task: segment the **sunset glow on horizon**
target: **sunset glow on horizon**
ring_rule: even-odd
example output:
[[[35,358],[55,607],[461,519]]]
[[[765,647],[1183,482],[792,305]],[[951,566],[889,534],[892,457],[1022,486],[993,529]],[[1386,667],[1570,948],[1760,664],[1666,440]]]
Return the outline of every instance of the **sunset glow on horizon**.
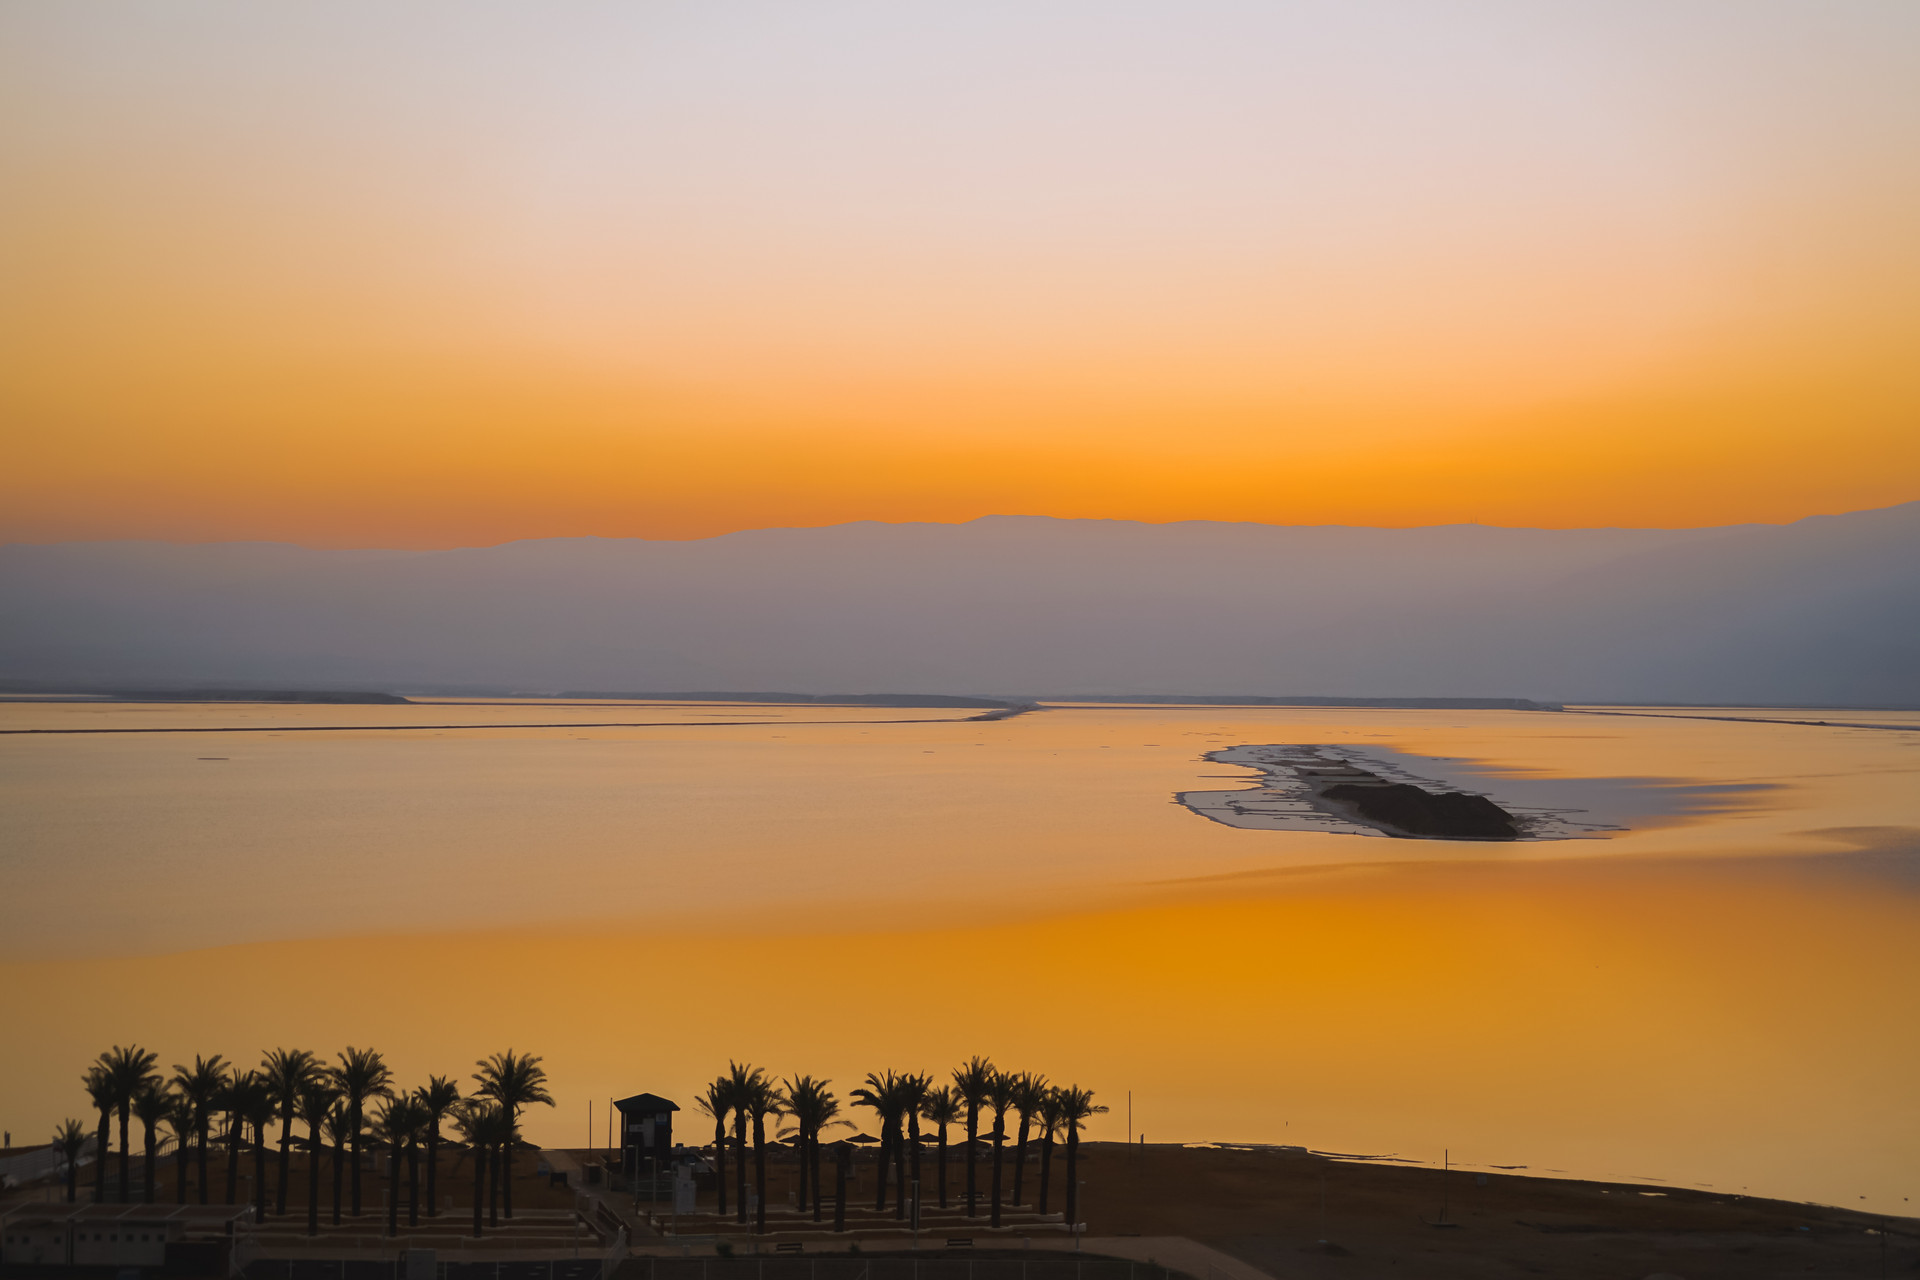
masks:
[[[769,4],[147,6],[11,5],[0,17],[0,422],[0,541],[279,539],[323,546],[443,547],[584,534],[673,538],[860,519],[954,521],[995,513],[1300,524],[1702,525],[1796,518],[1920,499],[1920,175],[1920,11],[1909,5],[1236,4],[1198,6]]]

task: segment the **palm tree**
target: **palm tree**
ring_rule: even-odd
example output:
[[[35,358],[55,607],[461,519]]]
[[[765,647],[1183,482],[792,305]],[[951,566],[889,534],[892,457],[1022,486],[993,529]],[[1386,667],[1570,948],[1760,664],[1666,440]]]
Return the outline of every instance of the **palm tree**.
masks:
[[[714,1143],[716,1158],[716,1178],[717,1214],[723,1218],[727,1213],[726,1144],[726,1119],[733,1107],[731,1079],[724,1075],[709,1084],[705,1093],[696,1103],[697,1110],[715,1120]]]
[[[118,1187],[117,1201],[125,1203],[130,1201],[130,1126],[132,1101],[157,1075],[154,1070],[158,1056],[136,1046],[122,1047],[116,1045],[111,1051],[100,1055],[99,1062],[112,1084],[114,1102],[119,1118]]]
[[[902,1183],[913,1188],[917,1206],[921,1179],[921,1148],[919,1123],[921,1106],[932,1085],[932,1076],[910,1073],[900,1079],[902,1113],[906,1122],[905,1148],[911,1155],[911,1183]]]
[[[96,1063],[83,1078],[84,1085],[92,1103],[99,1113],[99,1118],[96,1137],[94,1203],[105,1202],[105,1174],[110,1141],[111,1116],[114,1108],[115,1084],[102,1067]]]
[[[267,1185],[266,1131],[276,1117],[277,1107],[267,1082],[259,1076],[249,1073],[249,1086],[243,1099],[241,1118],[253,1131],[255,1186],[254,1190],[255,1222],[263,1222],[267,1212],[268,1198]]]
[[[176,1204],[187,1204],[187,1191],[189,1164],[189,1153],[196,1133],[197,1115],[193,1101],[170,1084],[170,1104],[166,1119],[175,1144],[175,1166]]]
[[[1067,1086],[1058,1092],[1063,1119],[1067,1127],[1067,1159],[1066,1220],[1071,1225],[1078,1223],[1077,1166],[1080,1122],[1096,1114],[1105,1113],[1109,1108],[1093,1104],[1094,1092],[1074,1086]]]
[[[986,1102],[996,1072],[990,1060],[975,1056],[963,1067],[955,1069],[952,1075],[954,1088],[966,1106],[967,1149],[966,1162],[966,1216],[977,1217],[976,1146],[979,1108]]]
[[[442,1134],[440,1126],[460,1101],[459,1087],[451,1078],[430,1075],[428,1084],[416,1090],[416,1099],[422,1112],[426,1146],[428,1215],[435,1218],[438,1213],[437,1188],[437,1165]]]
[[[388,1149],[388,1237],[397,1236],[400,1195],[399,1173],[401,1154],[417,1135],[420,1121],[412,1095],[402,1094],[384,1097],[374,1122],[377,1135]]]
[[[998,1228],[1002,1221],[1002,1169],[1006,1135],[1004,1122],[1007,1111],[1011,1108],[1018,1085],[1018,1077],[1009,1073],[995,1072],[987,1097],[993,1111],[993,1129],[990,1135],[993,1146],[993,1154],[990,1226]]]
[[[1040,1186],[1036,1209],[1042,1216],[1048,1212],[1050,1176],[1050,1163],[1053,1151],[1055,1136],[1064,1118],[1059,1089],[1048,1088],[1044,1091],[1039,1100],[1038,1113],[1041,1123],[1041,1155]]]
[[[224,1139],[228,1149],[225,1194],[225,1204],[232,1205],[236,1203],[239,1172],[240,1150],[244,1135],[241,1117],[249,1093],[255,1086],[255,1078],[252,1072],[241,1072],[236,1068],[226,1079],[215,1103],[224,1114],[226,1125]]]
[[[938,1144],[937,1186],[939,1207],[944,1211],[948,1206],[947,1183],[948,1150],[947,1131],[948,1125],[959,1121],[962,1115],[960,1097],[950,1086],[942,1086],[937,1089],[930,1089],[925,1093],[920,1110],[920,1117],[937,1126]]]
[[[87,1136],[86,1126],[79,1120],[67,1119],[54,1131],[53,1144],[60,1152],[65,1165],[66,1183],[66,1203],[74,1203],[76,1199],[78,1160],[85,1147]]]
[[[545,1088],[546,1076],[540,1057],[529,1054],[517,1055],[511,1049],[475,1063],[482,1069],[473,1077],[480,1086],[478,1092],[500,1103],[505,1117],[506,1135],[500,1145],[504,1158],[501,1180],[504,1185],[504,1214],[509,1219],[513,1218],[512,1185],[513,1150],[518,1138],[517,1122],[521,1108],[537,1103],[554,1106],[554,1100]]]
[[[869,1108],[874,1111],[879,1122],[880,1136],[877,1158],[877,1188],[876,1211],[884,1210],[888,1177],[888,1168],[890,1153],[891,1123],[888,1113],[893,1104],[892,1096],[896,1091],[895,1074],[889,1070],[883,1074],[869,1073],[866,1078],[865,1087],[852,1090],[850,1096],[851,1105]]]
[[[157,1158],[158,1126],[167,1119],[172,1107],[172,1096],[160,1082],[157,1075],[150,1078],[148,1084],[135,1095],[131,1102],[131,1111],[142,1124],[144,1145],[143,1166],[143,1203],[155,1202],[155,1185],[157,1178]]]
[[[835,1120],[841,1105],[828,1088],[829,1080],[800,1075],[785,1081],[788,1113],[795,1121],[800,1167],[799,1209],[805,1213],[809,1206],[809,1190],[811,1194],[812,1221],[821,1221],[824,1195],[820,1176],[819,1137],[824,1128],[847,1122]]]
[[[348,1130],[352,1143],[350,1213],[357,1218],[362,1208],[361,1179],[362,1151],[366,1104],[371,1098],[388,1096],[392,1076],[381,1055],[373,1049],[362,1050],[349,1046],[339,1057],[340,1065],[332,1070],[348,1112]]]
[[[474,1181],[474,1234],[477,1239],[482,1233],[482,1210],[491,1206],[490,1215],[493,1225],[498,1225],[497,1198],[499,1161],[491,1155],[503,1143],[507,1130],[504,1109],[497,1103],[475,1097],[465,1100],[455,1114],[456,1127],[471,1148],[475,1158]]]
[[[309,1080],[325,1069],[313,1053],[305,1050],[275,1049],[264,1053],[261,1074],[281,1119],[282,1127],[279,1143],[274,1213],[284,1217],[287,1207],[292,1129],[302,1092]]]
[[[208,1204],[208,1147],[215,1102],[224,1085],[228,1067],[221,1055],[216,1054],[210,1059],[196,1055],[193,1068],[176,1063],[173,1082],[177,1090],[192,1103],[194,1108],[197,1144],[198,1203]]]
[[[1046,1077],[1023,1072],[1017,1079],[1013,1099],[1013,1105],[1019,1117],[1019,1124],[1014,1177],[1013,1204],[1023,1205],[1024,1169],[1032,1123],[1049,1088]]]
[[[764,1072],[747,1064],[740,1064],[730,1061],[727,1079],[728,1094],[734,1119],[734,1136],[736,1151],[736,1221],[744,1225],[748,1220],[746,1185],[746,1146],[750,1098],[764,1081]]]
[[[350,1143],[355,1150],[359,1150],[359,1142],[354,1130],[352,1114],[344,1102],[337,1097],[326,1118],[325,1125],[327,1137],[332,1148],[331,1163],[332,1167],[331,1224],[338,1227],[342,1220],[341,1211],[344,1167],[347,1149]],[[337,1090],[337,1078],[334,1083]]]
[[[756,1200],[754,1229],[756,1234],[765,1234],[766,1208],[766,1140],[765,1121],[770,1116],[777,1117],[784,1114],[786,1098],[777,1085],[770,1080],[756,1073],[759,1082],[747,1098],[747,1109],[752,1121],[755,1162],[755,1180]]]
[[[308,1236],[319,1235],[319,1196],[322,1129],[333,1113],[340,1094],[337,1086],[327,1074],[317,1073],[306,1078],[297,1100],[298,1117],[308,1125]],[[336,1212],[337,1208],[337,1180],[336,1176]]]

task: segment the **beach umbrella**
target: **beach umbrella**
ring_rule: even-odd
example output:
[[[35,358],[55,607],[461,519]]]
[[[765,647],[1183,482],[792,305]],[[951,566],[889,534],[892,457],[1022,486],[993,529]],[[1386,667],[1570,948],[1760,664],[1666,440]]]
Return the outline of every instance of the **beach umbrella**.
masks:
[[[857,1144],[878,1144],[881,1139],[865,1134],[855,1134],[841,1140],[845,1142]]]

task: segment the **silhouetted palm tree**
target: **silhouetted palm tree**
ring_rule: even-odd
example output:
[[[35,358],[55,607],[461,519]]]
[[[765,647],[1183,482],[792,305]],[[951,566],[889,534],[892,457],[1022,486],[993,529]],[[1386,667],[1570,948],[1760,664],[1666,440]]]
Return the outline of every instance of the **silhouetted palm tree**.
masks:
[[[748,1222],[748,1211],[746,1185],[746,1153],[749,1099],[765,1077],[761,1069],[730,1061],[727,1079],[729,1099],[734,1120],[734,1132],[736,1155],[736,1190],[737,1196],[736,1219],[741,1225]]]
[[[276,1116],[277,1108],[268,1086],[264,1080],[250,1073],[248,1077],[248,1087],[242,1100],[241,1119],[253,1130],[255,1187],[254,1192],[255,1222],[264,1221],[268,1206],[266,1133]]]
[[[1064,1116],[1059,1090],[1050,1088],[1045,1090],[1039,1100],[1038,1113],[1041,1124],[1040,1188],[1036,1206],[1037,1212],[1044,1215],[1048,1212],[1050,1177],[1050,1166],[1056,1134]]]
[[[215,1104],[225,1117],[224,1141],[229,1149],[225,1183],[225,1204],[232,1205],[236,1203],[239,1174],[240,1152],[244,1137],[244,1128],[241,1117],[249,1092],[257,1085],[252,1072],[240,1072],[237,1068],[226,1078]]]
[[[274,1198],[275,1214],[283,1217],[287,1210],[292,1129],[302,1091],[310,1080],[325,1069],[313,1053],[305,1050],[274,1049],[265,1053],[262,1060],[261,1077],[278,1112],[282,1127],[278,1145],[277,1182]]]
[[[66,1203],[76,1202],[78,1160],[84,1149],[87,1139],[86,1126],[79,1120],[67,1119],[54,1131],[53,1144],[61,1154],[65,1167]]]
[[[405,1094],[396,1096],[390,1095],[383,1099],[373,1117],[373,1126],[376,1137],[387,1149],[387,1236],[397,1236],[399,1203],[399,1168],[400,1154],[416,1122],[412,1112],[412,1103]]]
[[[919,1123],[921,1106],[932,1086],[932,1076],[910,1073],[900,1079],[902,1113],[905,1122],[904,1145],[910,1156],[911,1181],[903,1184],[903,1188],[910,1188],[918,1202],[922,1171],[921,1164],[922,1154]]]
[[[961,1101],[958,1095],[951,1087],[943,1086],[926,1092],[920,1108],[920,1117],[937,1126],[937,1182],[939,1207],[944,1210],[948,1207],[947,1181],[948,1151],[947,1129],[949,1124],[958,1122],[962,1117]]]
[[[115,1083],[103,1068],[96,1063],[83,1078],[85,1088],[93,1105],[99,1114],[96,1138],[94,1203],[105,1202],[105,1174],[109,1152],[111,1116],[115,1105]]]
[[[507,1219],[513,1218],[511,1177],[514,1147],[518,1139],[518,1117],[524,1106],[536,1104],[556,1105],[545,1087],[546,1075],[539,1056],[528,1054],[516,1054],[510,1049],[475,1063],[481,1069],[473,1077],[479,1085],[478,1093],[500,1103],[505,1115],[506,1138],[499,1144],[504,1157],[501,1178],[504,1187],[503,1208]]]
[[[333,1113],[340,1094],[337,1086],[328,1074],[314,1074],[305,1081],[297,1100],[297,1116],[308,1125],[308,1236],[317,1236],[319,1225],[320,1160],[323,1147],[322,1130]],[[336,1207],[337,1203],[337,1180],[336,1176]]]
[[[895,1155],[904,1100],[900,1074],[890,1070],[880,1073],[869,1073],[865,1081],[866,1087],[851,1091],[850,1097],[854,1105],[867,1107],[875,1111],[880,1121],[880,1137],[877,1172],[876,1213],[885,1209],[890,1158]],[[897,1216],[904,1216],[904,1197],[901,1197]]]
[[[366,1105],[370,1099],[389,1094],[392,1075],[381,1054],[371,1049],[362,1050],[349,1046],[339,1057],[340,1065],[332,1070],[348,1112],[349,1132],[352,1142],[350,1214],[358,1218],[362,1209],[361,1175],[363,1135],[366,1129],[365,1118]]]
[[[756,1086],[747,1098],[747,1110],[752,1122],[755,1160],[755,1234],[764,1234],[766,1215],[766,1139],[765,1122],[769,1116],[777,1117],[784,1112],[785,1096],[771,1080],[760,1077]]]
[[[800,1171],[798,1209],[805,1214],[811,1206],[812,1220],[821,1221],[823,1192],[820,1186],[819,1153],[819,1136],[822,1130],[834,1121],[839,1109],[838,1101],[827,1087],[830,1081],[800,1074],[785,1081],[787,1114],[793,1117]]]
[[[428,1084],[416,1090],[416,1099],[422,1112],[426,1147],[428,1215],[433,1218],[438,1216],[437,1168],[440,1145],[442,1139],[441,1124],[460,1101],[459,1087],[451,1078],[430,1075]]]
[[[118,1179],[117,1200],[123,1203],[130,1202],[130,1125],[132,1101],[147,1084],[158,1078],[154,1068],[158,1056],[136,1046],[122,1047],[117,1045],[110,1051],[100,1055],[99,1062],[112,1084],[114,1104],[119,1118]]]
[[[990,1060],[975,1056],[964,1066],[955,1070],[952,1074],[954,1088],[966,1106],[967,1149],[966,1160],[966,1216],[977,1217],[977,1183],[976,1166],[978,1118],[980,1107],[987,1101],[995,1070]]]
[[[132,1100],[131,1108],[134,1115],[141,1123],[143,1131],[143,1203],[154,1203],[157,1178],[157,1161],[158,1127],[167,1118],[171,1108],[172,1096],[154,1075]]]
[[[990,1226],[997,1228],[1002,1224],[1002,1171],[1006,1136],[1005,1117],[1013,1102],[1018,1084],[1018,1077],[1008,1073],[995,1072],[987,1097],[993,1112],[993,1129],[990,1136],[993,1144]]]
[[[196,1133],[197,1115],[193,1101],[178,1090],[177,1085],[169,1088],[170,1103],[166,1117],[175,1145],[174,1158],[175,1168],[176,1204],[187,1204],[188,1192],[189,1155]]]
[[[475,1098],[469,1098],[462,1101],[451,1115],[455,1128],[474,1159],[473,1210],[473,1234],[476,1239],[481,1237],[484,1229],[482,1215],[485,1202],[485,1183],[488,1160],[487,1155],[488,1142],[486,1132],[494,1104]]]
[[[349,1144],[357,1151],[359,1144],[354,1135],[352,1114],[342,1099],[337,1099],[326,1117],[325,1126],[327,1137],[332,1149],[331,1156],[332,1185],[331,1200],[331,1223],[336,1227],[342,1222],[343,1177]],[[334,1083],[337,1090],[338,1083],[336,1078]]]
[[[198,1203],[208,1204],[208,1154],[210,1132],[215,1109],[215,1102],[225,1084],[227,1065],[220,1054],[208,1059],[196,1055],[193,1068],[176,1063],[173,1082],[178,1091],[193,1104],[195,1116]]]
[[[726,1145],[727,1141],[726,1120],[733,1107],[731,1079],[724,1075],[710,1083],[704,1095],[696,1101],[697,1110],[715,1120],[714,1141],[716,1165],[716,1177],[717,1215],[723,1217],[727,1214]]]
[[[1013,1105],[1018,1114],[1019,1122],[1014,1179],[1013,1201],[1014,1205],[1023,1205],[1024,1169],[1032,1123],[1049,1088],[1046,1077],[1023,1072],[1017,1079],[1013,1100]]]
[[[1067,1159],[1066,1220],[1070,1225],[1078,1223],[1078,1200],[1077,1162],[1080,1123],[1093,1115],[1104,1113],[1109,1109],[1092,1103],[1094,1092],[1074,1086],[1066,1086],[1058,1092],[1063,1119],[1067,1129]]]

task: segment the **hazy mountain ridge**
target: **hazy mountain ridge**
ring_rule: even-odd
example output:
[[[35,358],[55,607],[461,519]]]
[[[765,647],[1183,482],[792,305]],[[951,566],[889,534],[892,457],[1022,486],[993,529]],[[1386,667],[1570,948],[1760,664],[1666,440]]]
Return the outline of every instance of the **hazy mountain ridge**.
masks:
[[[1920,702],[1920,504],[1777,525],[1690,530],[1527,530],[1458,525],[1408,530],[992,517],[959,525],[856,523],[825,528],[756,530],[683,543],[582,537],[440,552],[311,550],[278,544],[90,543],[0,547],[0,679],[379,687],[467,684],[518,688],[887,690],[957,693],[1300,693],[1726,702]]]

